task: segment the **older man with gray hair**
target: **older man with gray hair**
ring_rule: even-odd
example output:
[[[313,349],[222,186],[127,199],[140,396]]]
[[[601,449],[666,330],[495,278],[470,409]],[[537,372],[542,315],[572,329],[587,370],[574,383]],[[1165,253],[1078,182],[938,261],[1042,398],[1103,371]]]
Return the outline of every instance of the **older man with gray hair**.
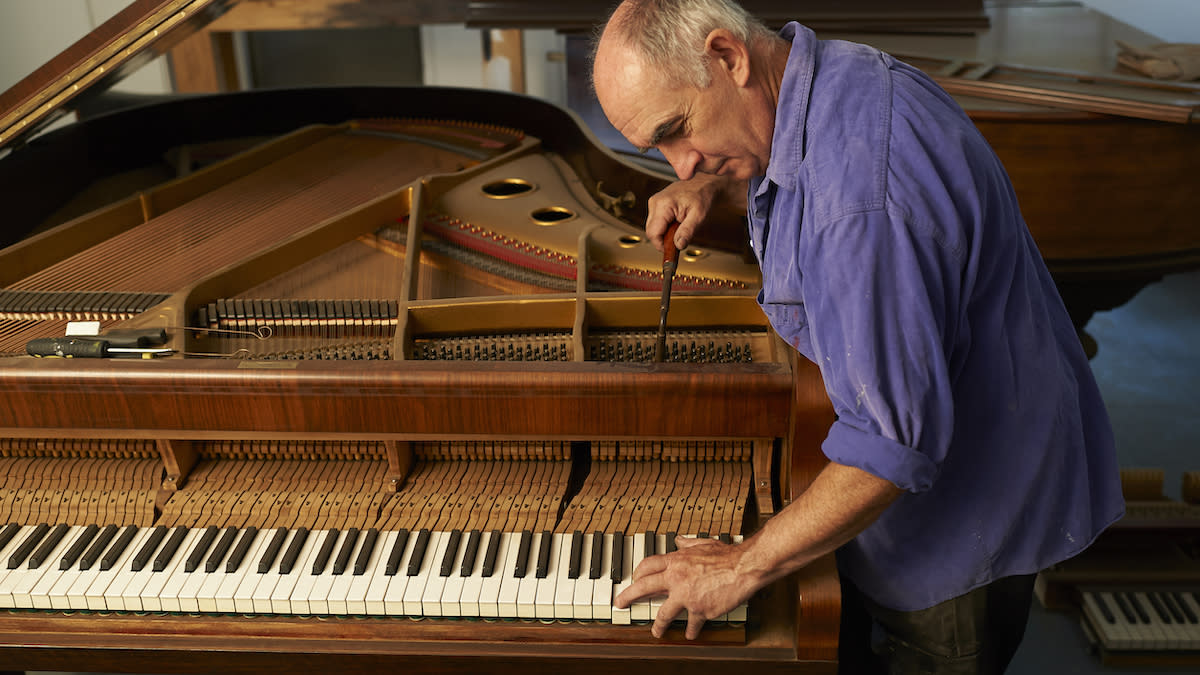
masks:
[[[843,672],[1001,673],[1023,637],[1036,572],[1083,550],[1124,511],[1108,418],[1077,336],[1026,226],[1004,169],[976,128],[948,95],[918,70],[865,45],[816,39],[811,30],[792,22],[777,35],[727,0],[626,0],[614,11],[595,45],[594,89],[609,121],[637,148],[659,148],[681,179],[650,199],[646,233],[659,246],[670,222],[680,222],[674,244],[685,247],[717,206],[730,202],[746,209],[749,241],[763,273],[759,303],[779,335],[819,366],[837,417],[821,447],[830,462],[803,494],[738,546],[681,537],[676,552],[644,560],[618,606],[649,595],[667,595],[651,631],[658,637],[686,609],[688,638],[695,638],[706,619],[722,615],[774,581],[835,550],[843,583],[843,615],[840,657]]]

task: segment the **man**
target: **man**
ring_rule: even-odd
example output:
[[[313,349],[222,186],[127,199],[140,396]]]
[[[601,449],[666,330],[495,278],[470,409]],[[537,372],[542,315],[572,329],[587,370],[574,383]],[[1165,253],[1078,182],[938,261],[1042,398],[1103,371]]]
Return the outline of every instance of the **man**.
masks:
[[[731,199],[747,205],[750,241],[764,276],[759,302],[779,334],[819,367],[838,417],[821,448],[831,461],[806,491],[739,546],[681,538],[677,552],[644,560],[618,606],[648,595],[668,595],[651,629],[659,637],[679,611],[688,611],[686,636],[695,639],[705,620],[730,610],[764,586],[835,550],[844,587],[841,661],[845,672],[870,672],[883,667],[867,649],[873,624],[886,639],[875,650],[894,672],[1002,672],[1025,632],[1035,572],[1081,551],[1124,511],[1112,439],[1105,411],[1077,337],[1018,209],[1007,174],[971,122],[948,96],[920,72],[865,45],[818,41],[810,30],[793,22],[776,36],[727,0],[627,0],[615,10],[595,46],[593,77],[598,98],[610,122],[637,148],[659,148],[682,179],[650,200],[647,233],[658,246],[670,221],[680,222],[674,244],[685,247],[714,206]]]

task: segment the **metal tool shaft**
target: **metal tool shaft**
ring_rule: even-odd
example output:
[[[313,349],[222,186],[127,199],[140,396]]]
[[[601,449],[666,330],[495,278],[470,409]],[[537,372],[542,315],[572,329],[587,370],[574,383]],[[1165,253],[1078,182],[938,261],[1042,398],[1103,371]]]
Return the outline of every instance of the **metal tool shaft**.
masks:
[[[675,234],[679,224],[674,222],[668,228],[664,236],[663,249],[663,281],[660,308],[660,314],[654,358],[655,362],[664,362],[666,357],[666,338],[667,320],[669,312],[673,278],[678,264],[678,251],[674,242]]]

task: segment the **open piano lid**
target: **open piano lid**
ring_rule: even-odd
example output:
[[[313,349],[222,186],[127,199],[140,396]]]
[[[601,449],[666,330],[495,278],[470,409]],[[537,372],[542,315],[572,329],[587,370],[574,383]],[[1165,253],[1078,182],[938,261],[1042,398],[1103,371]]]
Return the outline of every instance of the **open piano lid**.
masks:
[[[131,4],[0,95],[0,149],[22,142],[59,117],[76,109],[83,100],[97,95],[205,26],[231,6],[237,0],[134,0]]]
[[[81,102],[106,90],[125,76],[203,28],[231,7],[238,0],[135,0],[129,6],[0,95],[0,149],[19,144],[62,115],[75,110]],[[988,64],[962,60],[900,55],[905,60],[924,69],[952,94],[1078,111],[1184,123],[1200,121],[1200,84],[1174,83],[1135,78]],[[486,25],[481,7],[496,3],[469,3],[477,24]],[[524,15],[518,21],[536,23]]]

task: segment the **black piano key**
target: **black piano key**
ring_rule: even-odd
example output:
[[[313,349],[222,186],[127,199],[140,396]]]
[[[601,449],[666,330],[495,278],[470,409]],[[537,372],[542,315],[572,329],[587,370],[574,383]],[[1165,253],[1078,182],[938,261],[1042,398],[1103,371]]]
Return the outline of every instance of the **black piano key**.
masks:
[[[1122,593],[1114,592],[1112,596],[1121,612],[1129,624],[1137,624],[1137,618],[1128,602],[1124,597]]]
[[[28,569],[38,569],[58,544],[62,541],[70,526],[61,523],[56,525],[39,547],[38,547],[29,558]]]
[[[95,537],[99,530],[99,526],[95,524],[90,524],[80,534],[72,545],[64,555],[60,563],[59,570],[65,570],[70,568],[80,558],[87,546]],[[6,542],[0,542],[1,549]]]
[[[343,540],[342,545],[334,561],[334,565],[332,571],[335,576],[344,574],[360,534],[358,528],[349,528]]]
[[[706,539],[710,538],[710,534],[701,532],[696,534],[696,538],[701,539]]]
[[[268,572],[276,559],[288,535],[288,530],[284,527],[278,527],[275,531],[272,538],[263,554],[258,564],[257,571],[260,575]]]
[[[322,541],[321,546],[311,568],[311,574],[318,575],[323,572],[331,556],[340,533],[337,528],[331,528],[326,532],[326,536]]]
[[[200,565],[216,537],[219,529],[215,526],[208,526],[205,530],[200,540],[194,548],[185,563],[185,573],[193,573]]]
[[[517,559],[514,566],[514,578],[523,579],[526,575],[527,571],[529,554],[532,541],[532,531],[526,530],[521,532],[519,544]]]
[[[1197,617],[1196,613],[1192,611],[1190,607],[1185,601],[1182,596],[1173,592],[1167,595],[1171,600],[1179,609],[1183,614],[1188,623],[1193,624],[1200,622],[1200,617]]]
[[[580,575],[582,551],[582,547],[584,536],[580,531],[574,531],[571,536],[572,537],[570,553],[570,558],[568,566],[568,579],[578,579]]]
[[[482,567],[482,575],[485,579],[491,577],[495,571],[495,565],[498,554],[501,537],[501,533],[497,530],[493,530],[490,535],[488,545]]]
[[[10,557],[8,564],[8,569],[15,569],[21,565],[30,555],[34,550],[37,545],[45,536],[50,529],[49,525],[45,523],[41,523],[34,528],[26,537]]]
[[[728,545],[732,543],[731,535],[727,533],[722,533],[717,537],[722,543]]]
[[[1150,619],[1146,610],[1138,598],[1132,593],[1125,593],[1126,597],[1141,621],[1146,624],[1150,624]]]
[[[1146,595],[1155,613],[1163,623],[1168,625],[1172,623],[1172,618],[1156,593],[1148,592]]]
[[[1104,599],[1102,595],[1097,593],[1092,596],[1107,623],[1111,624],[1115,624],[1116,620],[1115,616]]]
[[[290,574],[294,566],[303,546],[308,538],[309,532],[306,528],[298,528],[289,545],[280,564],[279,572],[284,575]]]
[[[589,562],[589,579],[598,579],[601,575],[603,560],[603,549],[604,535],[599,530],[592,533],[592,543],[591,554]]]
[[[155,527],[151,534],[147,539],[142,547],[135,556],[131,563],[131,571],[137,572],[142,570],[150,560],[165,536],[167,531],[165,526],[160,525]]]
[[[14,523],[9,523],[0,533],[0,549],[2,549],[14,538],[21,528],[20,524]]]
[[[624,575],[623,562],[624,564],[624,551],[625,540],[623,531],[618,531],[614,533],[612,541],[610,578],[614,583],[622,580]]]
[[[187,534],[189,528],[181,526],[177,526],[171,529],[171,534],[153,562],[152,570],[155,572],[163,572],[178,550]]]
[[[1156,593],[1175,623],[1181,624],[1185,623],[1186,619],[1184,615],[1180,610],[1173,593],[1164,591],[1160,593]]]
[[[666,550],[667,553],[671,553],[677,551],[676,541],[677,533],[672,531],[668,531],[665,536]]]
[[[217,541],[205,563],[205,573],[212,573],[217,571],[226,554],[232,546],[238,534],[238,528],[232,527],[227,527],[222,530],[221,538]]]
[[[240,567],[257,535],[257,528],[251,526],[244,529],[226,564],[225,573],[232,573],[237,571]]]
[[[458,529],[454,529],[450,533],[443,559],[440,566],[439,572],[439,576],[444,577],[448,577],[452,574],[455,560],[461,540],[462,531]]]
[[[418,533],[406,572],[407,576],[417,576],[424,558],[430,536],[430,531],[426,528],[422,528]]]
[[[369,528],[363,539],[363,543],[355,560],[353,571],[353,575],[360,576],[365,574],[372,554],[378,538],[378,530],[375,528]]]
[[[479,546],[482,535],[481,531],[477,529],[472,529],[469,534],[460,569],[460,576],[465,577],[469,577],[474,569],[475,561],[478,555]]]
[[[393,576],[397,574],[407,543],[409,537],[409,533],[407,529],[402,529],[398,531],[396,539],[390,552],[385,567],[385,576]]]
[[[543,579],[547,577],[549,569],[549,561],[551,550],[553,544],[552,533],[547,530],[542,533],[538,555],[536,571],[536,578]]]
[[[81,558],[79,569],[83,571],[89,570],[99,559],[105,549],[116,534],[118,530],[117,526],[113,524],[109,524],[104,527]]]
[[[99,564],[99,570],[106,571],[112,568],[129,545],[137,532],[139,528],[133,525],[128,525],[123,528],[112,544],[100,559]]]
[[[651,557],[656,554],[656,536],[654,532],[650,531],[646,531],[644,537],[644,549],[643,553],[645,558]]]

